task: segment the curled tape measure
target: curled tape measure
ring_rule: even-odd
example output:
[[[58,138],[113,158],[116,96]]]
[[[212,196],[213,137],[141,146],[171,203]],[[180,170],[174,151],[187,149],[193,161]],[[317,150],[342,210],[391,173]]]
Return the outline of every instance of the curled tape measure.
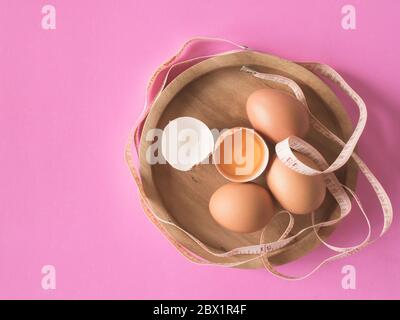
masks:
[[[341,147],[341,151],[332,164],[328,164],[319,151],[299,137],[292,136],[276,144],[275,150],[278,157],[289,168],[305,175],[323,175],[328,189],[338,204],[340,211],[339,218],[317,223],[315,221],[315,213],[311,213],[312,225],[302,229],[293,236],[288,237],[294,225],[294,219],[291,213],[285,210],[279,211],[276,215],[284,214],[288,215],[288,224],[285,230],[278,240],[268,243],[263,241],[268,225],[261,231],[260,244],[236,248],[226,252],[216,252],[185,230],[171,221],[163,219],[153,212],[146,198],[140,178],[134,164],[132,150],[133,145],[138,155],[141,134],[143,126],[152,104],[160,94],[168,82],[171,71],[178,66],[186,66],[216,56],[228,54],[248,49],[248,48],[223,39],[202,37],[190,39],[181,48],[178,53],[162,65],[154,74],[148,84],[144,109],[132,131],[125,149],[125,158],[139,190],[141,203],[146,213],[153,223],[158,226],[169,225],[183,232],[200,247],[211,255],[221,258],[242,255],[256,255],[255,257],[232,263],[214,263],[195,255],[171,236],[164,228],[160,228],[164,234],[177,248],[181,253],[191,261],[200,264],[216,265],[226,267],[234,267],[261,258],[265,268],[275,276],[289,280],[298,280],[307,278],[327,262],[332,261],[354,254],[378,239],[371,239],[371,224],[360,201],[354,191],[339,182],[334,172],[344,166],[351,157],[355,162],[372,187],[381,205],[384,221],[379,237],[386,233],[392,223],[393,211],[390,199],[381,184],[358,155],[353,151],[365,127],[367,118],[367,110],[364,102],[361,98],[334,69],[324,64],[314,63],[298,63],[312,72],[326,78],[336,84],[352,99],[359,109],[359,117],[354,131],[347,142],[343,141],[322,124],[310,111],[303,91],[296,82],[286,77],[274,74],[260,73],[245,66],[241,70],[261,79],[278,83],[287,86],[304,106],[309,113],[312,127],[321,134]],[[300,235],[311,228],[320,242],[336,253],[324,260],[308,273],[297,277],[285,275],[275,269],[268,260],[268,253],[282,248],[289,244]],[[368,231],[364,240],[357,245],[349,247],[339,247],[329,244],[319,236],[319,228],[331,226],[337,223],[350,213],[352,206],[350,196],[354,199],[361,211],[368,227]],[[218,42],[233,46],[236,50],[226,51],[211,55],[197,56],[189,59],[181,60],[187,48],[197,42]],[[292,150],[298,151],[314,161],[319,170],[309,167],[298,159]]]

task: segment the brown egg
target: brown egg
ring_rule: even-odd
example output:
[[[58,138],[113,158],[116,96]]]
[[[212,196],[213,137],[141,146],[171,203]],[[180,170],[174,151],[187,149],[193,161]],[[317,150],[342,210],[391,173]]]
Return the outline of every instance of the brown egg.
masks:
[[[326,183],[321,175],[315,176],[307,176],[294,171],[284,165],[279,158],[275,156],[271,163],[269,170],[267,168],[266,181],[272,194],[283,208],[295,214],[307,214],[318,208],[324,200],[326,193]],[[317,168],[313,161],[299,153],[295,152],[296,156],[307,165],[316,169]]]
[[[256,184],[252,183],[228,183],[215,191],[210,200],[209,205],[210,212],[214,219],[222,226],[232,231],[243,233],[247,233],[257,231],[266,225],[270,220],[274,212],[272,200],[267,190]]]
[[[300,137],[304,137],[309,129],[309,118],[308,113],[304,105],[293,96],[281,90],[273,89],[261,89],[252,93],[248,98],[246,106],[247,114],[250,122],[255,129],[261,133],[268,139],[276,143],[283,140],[292,135]]]

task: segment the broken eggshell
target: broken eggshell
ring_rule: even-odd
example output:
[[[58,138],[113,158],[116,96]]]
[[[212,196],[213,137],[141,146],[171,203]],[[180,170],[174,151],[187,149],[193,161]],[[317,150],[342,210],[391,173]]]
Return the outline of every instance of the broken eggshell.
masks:
[[[188,171],[208,157],[213,152],[215,140],[211,131],[201,120],[190,117],[179,117],[169,122],[167,126],[163,129],[161,148],[161,152],[166,161],[174,168],[181,171]]]

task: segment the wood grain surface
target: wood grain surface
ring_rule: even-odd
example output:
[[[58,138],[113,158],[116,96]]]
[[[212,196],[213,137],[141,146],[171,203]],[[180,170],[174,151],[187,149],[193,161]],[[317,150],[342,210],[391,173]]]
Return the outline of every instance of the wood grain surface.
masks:
[[[259,244],[260,232],[241,234],[231,232],[219,226],[212,218],[208,209],[208,202],[213,192],[228,181],[220,175],[212,164],[200,165],[185,173],[174,169],[168,164],[151,165],[146,161],[145,152],[154,141],[145,141],[146,133],[153,128],[163,129],[169,121],[182,116],[192,116],[202,121],[211,129],[231,128],[237,126],[251,127],[246,115],[245,106],[247,97],[255,90],[269,86],[289,91],[284,87],[258,79],[251,75],[240,71],[241,65],[246,65],[258,71],[284,75],[296,81],[303,89],[312,112],[323,123],[341,138],[347,140],[353,129],[347,114],[341,103],[329,87],[315,75],[298,64],[267,54],[250,51],[243,51],[205,60],[189,68],[172,81],[161,94],[153,105],[144,126],[140,148],[140,172],[145,193],[153,210],[161,217],[172,220],[216,251],[225,251],[241,246]],[[271,254],[270,259],[273,264],[283,264],[294,260],[313,250],[320,242],[311,231],[297,238],[294,243]],[[226,258],[219,258],[207,253],[180,231],[170,226],[164,226],[178,241],[197,255],[214,262],[230,262],[248,259],[249,255]],[[318,149],[331,163],[339,152],[339,148],[316,132],[311,130],[305,139]],[[270,222],[264,241],[272,241],[277,239],[286,227],[289,218],[282,216],[277,216]],[[338,215],[338,207],[329,193],[317,213],[318,221],[326,220]],[[353,189],[356,184],[356,165],[351,161],[337,172],[338,179]],[[311,223],[310,215],[296,216],[293,234]],[[239,267],[256,268],[263,264],[258,259]],[[321,229],[320,234],[326,237],[333,231],[333,227]],[[265,187],[264,173],[255,182]],[[270,153],[274,154],[274,145],[269,145]]]

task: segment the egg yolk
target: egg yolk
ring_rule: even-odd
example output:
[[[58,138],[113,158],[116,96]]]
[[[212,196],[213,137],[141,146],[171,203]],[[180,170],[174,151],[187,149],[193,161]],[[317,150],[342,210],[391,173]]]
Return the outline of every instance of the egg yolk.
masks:
[[[239,179],[248,177],[254,174],[259,168],[261,166],[264,155],[263,145],[259,137],[249,130],[242,129],[224,138],[219,147],[219,154],[220,160],[218,165],[221,171],[223,171],[226,175],[239,178]]]

